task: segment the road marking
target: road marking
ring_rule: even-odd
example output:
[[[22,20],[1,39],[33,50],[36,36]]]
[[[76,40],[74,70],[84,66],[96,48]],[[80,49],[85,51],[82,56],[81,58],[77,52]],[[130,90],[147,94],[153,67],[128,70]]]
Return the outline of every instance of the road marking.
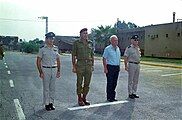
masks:
[[[8,68],[8,66],[4,66],[7,68]]]
[[[4,64],[6,65],[6,61]]]
[[[10,73],[11,75],[10,71],[7,71],[9,75]]]
[[[142,72],[161,72],[163,70],[145,70]]]
[[[90,108],[96,107],[105,106],[111,105],[125,103],[129,101],[115,101],[117,102],[112,102],[104,103],[94,104],[86,106],[81,106],[69,108],[68,109],[73,111],[74,110],[78,110]]]
[[[25,120],[25,116],[23,112],[22,108],[18,99],[14,99],[14,103],[16,108],[19,120]]]
[[[161,75],[162,77],[169,76],[173,76],[182,74],[182,73],[176,73],[172,74],[167,74]]]
[[[9,80],[10,86],[10,87],[14,87],[14,85],[13,80]]]

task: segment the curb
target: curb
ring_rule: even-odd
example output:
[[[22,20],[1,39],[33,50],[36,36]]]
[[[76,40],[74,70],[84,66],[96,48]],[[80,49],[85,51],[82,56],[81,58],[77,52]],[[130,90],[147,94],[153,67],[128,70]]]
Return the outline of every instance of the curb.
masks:
[[[141,61],[140,64],[146,65],[157,66],[162,67],[166,67],[175,68],[182,69],[182,67],[180,64],[178,67],[178,65],[164,64],[157,63],[149,62]],[[102,58],[98,57],[94,57],[95,60],[102,60]],[[122,60],[121,58],[121,62],[124,62],[123,58]],[[66,55],[66,54],[65,53],[65,55]]]
[[[141,62],[141,64],[155,66],[166,67],[175,68],[182,69],[182,66],[173,65],[167,64],[163,64],[151,63],[145,62]]]
[[[173,65],[169,64],[162,64],[158,63],[148,62],[141,61],[140,64],[146,65],[157,66],[162,67],[166,67],[175,68],[182,69],[182,66]],[[123,62],[124,62],[124,60],[120,60]]]

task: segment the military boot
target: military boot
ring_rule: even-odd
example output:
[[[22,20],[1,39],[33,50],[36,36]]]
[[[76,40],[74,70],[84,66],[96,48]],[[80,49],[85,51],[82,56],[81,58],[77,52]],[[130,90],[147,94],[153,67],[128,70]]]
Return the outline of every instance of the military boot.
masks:
[[[86,100],[86,96],[87,95],[83,94],[83,98],[82,99],[85,105],[89,105],[91,104],[87,101]]]
[[[82,97],[80,93],[78,96],[78,102],[79,106],[84,106],[85,105],[82,99]]]

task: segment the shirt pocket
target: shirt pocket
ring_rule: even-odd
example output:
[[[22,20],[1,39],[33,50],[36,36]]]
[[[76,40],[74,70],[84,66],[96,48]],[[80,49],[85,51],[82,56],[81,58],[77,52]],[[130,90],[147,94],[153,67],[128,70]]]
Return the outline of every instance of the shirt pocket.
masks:
[[[57,59],[57,51],[53,51],[52,56],[54,61],[55,60]]]
[[[130,54],[130,56],[135,56],[136,55],[135,51],[131,51]]]
[[[78,50],[77,53],[78,56],[84,56],[84,54],[85,50],[83,46],[79,46],[77,50]]]
[[[49,58],[47,52],[42,52],[42,56],[44,59],[48,59]]]

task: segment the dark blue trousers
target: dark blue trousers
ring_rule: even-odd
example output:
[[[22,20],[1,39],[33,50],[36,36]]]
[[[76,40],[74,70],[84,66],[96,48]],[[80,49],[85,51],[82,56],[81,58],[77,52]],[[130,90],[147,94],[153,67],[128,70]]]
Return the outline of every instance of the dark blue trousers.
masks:
[[[107,80],[107,86],[106,90],[107,94],[107,100],[114,100],[115,99],[115,95],[116,95],[115,89],[117,85],[118,76],[119,74],[120,68],[119,64],[118,66],[116,65],[107,65],[108,73],[106,74]]]

